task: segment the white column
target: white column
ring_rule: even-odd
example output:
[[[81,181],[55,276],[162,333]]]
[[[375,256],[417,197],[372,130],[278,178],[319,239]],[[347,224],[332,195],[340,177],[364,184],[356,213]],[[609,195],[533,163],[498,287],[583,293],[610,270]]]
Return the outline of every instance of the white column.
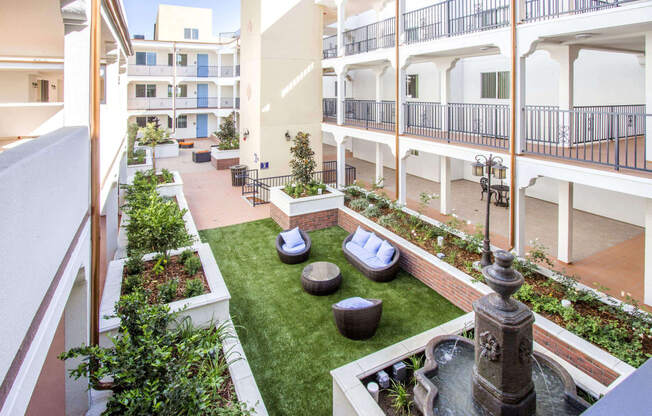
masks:
[[[398,68],[399,74],[399,90],[399,101],[398,99],[399,107],[397,110],[399,115],[399,134],[404,134],[405,118],[405,114],[406,92],[406,72],[405,68]]]
[[[398,3],[399,7],[399,19],[398,23],[399,27],[399,44],[401,45],[405,43],[405,32],[403,15],[405,14],[406,10],[406,0],[396,0],[400,3]]]
[[[558,85],[558,102],[559,110],[570,110],[573,108],[574,76],[574,63],[578,56],[579,48],[575,46],[557,45],[544,45],[542,48],[548,51],[552,59],[556,61],[559,65],[560,71]],[[563,134],[566,137],[559,137],[562,143],[568,144],[572,144],[572,118],[570,114],[565,112],[560,112],[559,116],[560,136]]]
[[[647,32],[645,35],[645,90],[646,114],[650,114],[652,110],[652,32]],[[648,163],[652,163],[652,121],[646,120],[646,159]]]
[[[381,121],[382,114],[381,105],[383,98],[383,86],[382,77],[385,72],[387,67],[383,66],[374,70],[375,77],[376,93],[376,102],[375,117],[377,122]]]
[[[441,125],[442,131],[448,131],[448,110],[447,106],[450,100],[450,74],[458,59],[456,58],[437,58],[432,61],[439,72],[440,80],[440,93],[441,115],[442,124]]]
[[[524,256],[526,252],[526,245],[525,230],[526,226],[525,203],[526,198],[525,193],[526,188],[521,188],[515,193],[516,201],[512,201],[515,203],[515,216],[514,220],[515,228],[515,246],[514,248],[518,256]]]
[[[345,108],[344,104],[345,96],[345,84],[346,70],[342,69],[337,75],[337,124],[340,125],[344,124],[344,116]]]
[[[407,160],[408,156],[399,158],[399,183],[398,202],[401,204],[406,205],[407,197],[407,171],[406,173],[407,167]]]
[[[558,259],[565,263],[572,263],[573,218],[573,182],[559,181],[558,192]]]
[[[383,144],[376,142],[375,165],[375,182],[377,186],[382,187],[384,186],[384,171],[383,148]]]
[[[346,19],[346,4],[347,0],[337,0],[337,43],[338,57],[345,56],[344,36],[343,34],[345,30],[344,27]]]
[[[645,228],[644,270],[644,303],[648,305],[652,305],[652,198],[648,198],[646,201]]]
[[[341,189],[346,186],[346,156],[345,139],[344,137],[340,138],[336,137],[336,141],[337,169],[337,187]]]
[[[452,197],[451,188],[451,161],[450,157],[444,156],[440,156],[440,196],[439,194],[440,202],[440,213],[447,215],[451,213],[451,201]]]
[[[61,9],[64,23],[64,126],[88,126],[90,121],[90,108],[89,104],[90,88],[90,2],[75,2]]]

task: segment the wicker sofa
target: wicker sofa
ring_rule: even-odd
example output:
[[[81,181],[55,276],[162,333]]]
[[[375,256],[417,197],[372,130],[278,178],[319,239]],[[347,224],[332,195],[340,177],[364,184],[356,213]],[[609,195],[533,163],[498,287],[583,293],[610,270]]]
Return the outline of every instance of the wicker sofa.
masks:
[[[346,245],[350,242],[353,237],[353,232],[342,242],[342,250],[345,258],[359,270],[363,274],[370,279],[377,282],[389,282],[395,278],[399,270],[400,251],[396,245],[390,243],[394,249],[394,254],[389,264],[381,268],[371,267],[366,264],[347,248]]]
[[[308,234],[304,230],[299,229],[300,233],[306,247],[301,251],[297,253],[289,253],[284,251],[282,247],[285,243],[281,234],[278,235],[276,239],[276,248],[279,258],[283,263],[288,264],[296,264],[301,263],[305,261],[309,258],[311,247],[311,240]],[[285,233],[290,230],[284,230]]]
[[[378,299],[366,299],[372,303],[372,305],[364,308],[356,309],[346,309],[338,307],[336,303],[332,305],[335,323],[340,333],[347,338],[355,340],[362,340],[370,338],[374,335],[378,327],[382,313],[382,300]]]

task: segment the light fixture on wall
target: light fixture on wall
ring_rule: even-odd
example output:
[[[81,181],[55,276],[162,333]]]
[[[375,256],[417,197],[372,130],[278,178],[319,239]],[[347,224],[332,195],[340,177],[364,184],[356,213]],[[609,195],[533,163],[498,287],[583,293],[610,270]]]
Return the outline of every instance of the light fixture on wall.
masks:
[[[32,82],[31,84],[33,88],[38,88],[38,83],[36,82]]]
[[[248,129],[245,128],[243,131],[243,141],[247,141],[246,140],[250,133]]]
[[[285,135],[286,141],[290,141],[291,140],[291,136],[289,132],[290,131],[286,131]]]

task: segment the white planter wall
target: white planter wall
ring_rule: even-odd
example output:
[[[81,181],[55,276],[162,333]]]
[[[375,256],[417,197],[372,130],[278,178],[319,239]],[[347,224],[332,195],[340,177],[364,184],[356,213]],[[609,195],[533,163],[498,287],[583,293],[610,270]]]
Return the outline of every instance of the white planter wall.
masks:
[[[270,189],[270,203],[278,207],[282,212],[288,216],[293,216],[334,209],[338,209],[344,207],[344,194],[341,192],[327,185],[329,193],[325,194],[295,199],[290,196],[283,191],[283,187],[275,187]]]
[[[151,149],[145,147],[146,154],[145,163],[138,165],[127,165],[127,177],[133,176],[136,172],[141,171],[146,171],[152,169],[152,162]]]
[[[240,153],[239,149],[229,150],[220,150],[216,147],[212,147],[211,150],[211,155],[214,159],[219,160],[239,158]]]

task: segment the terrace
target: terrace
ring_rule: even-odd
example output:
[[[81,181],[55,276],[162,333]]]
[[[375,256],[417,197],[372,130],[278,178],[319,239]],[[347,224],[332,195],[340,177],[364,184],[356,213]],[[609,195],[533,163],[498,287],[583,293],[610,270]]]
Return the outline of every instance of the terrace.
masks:
[[[198,65],[180,65],[176,66],[176,75],[175,72],[175,66],[169,65],[158,65],[130,64],[128,67],[128,76],[158,77],[170,77],[174,76],[183,77],[206,78],[212,77],[221,78],[231,78],[240,76],[240,65],[220,66]]]

